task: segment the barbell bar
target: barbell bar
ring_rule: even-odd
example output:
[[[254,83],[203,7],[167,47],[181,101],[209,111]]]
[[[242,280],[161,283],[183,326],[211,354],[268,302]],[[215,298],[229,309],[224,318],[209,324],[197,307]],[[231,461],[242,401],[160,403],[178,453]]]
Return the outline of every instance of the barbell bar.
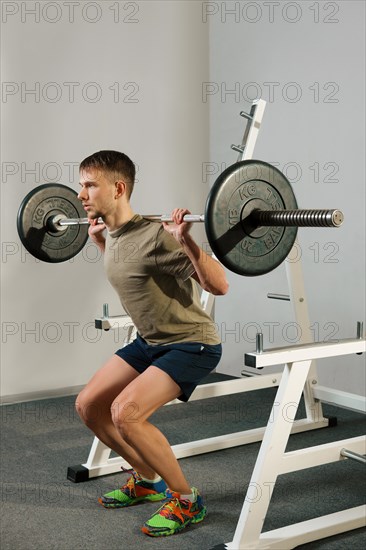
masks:
[[[299,209],[291,185],[283,173],[273,166],[265,162],[253,160],[245,160],[228,167],[216,180],[207,198],[204,216],[191,214],[184,216],[184,222],[204,222],[208,240],[214,254],[227,268],[240,275],[253,276],[265,274],[276,268],[288,255],[295,241],[298,227],[339,227],[343,221],[343,213],[337,209],[319,209],[303,210]],[[26,249],[37,258],[43,261],[54,263],[66,261],[80,252],[85,245],[88,238],[88,218],[83,217],[84,211],[75,191],[66,186],[56,183],[42,185],[31,191],[23,200],[18,211],[17,226],[20,238]],[[165,222],[173,221],[169,215],[148,215],[143,217],[152,221]]]
[[[290,211],[269,211],[255,210],[251,213],[251,217],[256,224],[263,226],[275,226],[287,227],[291,226],[300,227],[339,227],[343,222],[344,217],[342,212],[337,209],[330,210],[324,209],[320,209],[316,210],[312,209],[299,209]],[[89,218],[75,218],[69,219],[59,215],[49,219],[47,223],[55,229],[60,230],[69,226],[89,224]],[[173,222],[172,216],[159,214],[160,215],[143,215],[142,217],[151,221],[164,222],[168,223]],[[183,222],[194,223],[205,222],[204,215],[194,214],[190,214],[183,217]],[[98,218],[98,223],[104,223],[102,218]]]
[[[53,225],[55,229],[56,229],[73,225],[80,225],[89,224],[89,218],[77,218],[69,219],[55,216],[55,217],[50,219],[49,223]],[[168,223],[173,221],[170,215],[143,215],[142,217],[151,221],[164,222],[168,222]],[[186,222],[193,223],[204,222],[204,215],[189,214],[184,216],[184,221]],[[98,223],[104,223],[102,218],[98,218]]]

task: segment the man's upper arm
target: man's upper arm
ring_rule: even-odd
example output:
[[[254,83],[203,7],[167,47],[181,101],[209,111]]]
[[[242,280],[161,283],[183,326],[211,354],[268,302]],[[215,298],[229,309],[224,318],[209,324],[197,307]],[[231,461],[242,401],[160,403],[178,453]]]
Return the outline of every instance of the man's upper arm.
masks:
[[[157,234],[155,250],[155,260],[158,270],[162,273],[186,280],[195,275],[195,270],[191,261],[174,238],[162,228]]]

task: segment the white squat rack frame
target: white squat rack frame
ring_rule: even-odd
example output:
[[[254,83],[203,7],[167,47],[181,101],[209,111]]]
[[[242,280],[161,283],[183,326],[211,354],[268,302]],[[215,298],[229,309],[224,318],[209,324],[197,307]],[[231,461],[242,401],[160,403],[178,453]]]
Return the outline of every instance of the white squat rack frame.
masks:
[[[285,451],[301,396],[308,383],[312,360],[366,352],[366,340],[361,338],[337,342],[306,344],[245,355],[246,364],[258,368],[285,363],[281,380],[249,485],[232,542],[216,546],[215,549],[239,550],[246,549],[266,549],[289,550],[303,544],[366,526],[366,506],[359,506],[262,533],[263,526],[278,475],[352,458],[366,464],[366,440],[364,436],[360,436],[288,452]]]

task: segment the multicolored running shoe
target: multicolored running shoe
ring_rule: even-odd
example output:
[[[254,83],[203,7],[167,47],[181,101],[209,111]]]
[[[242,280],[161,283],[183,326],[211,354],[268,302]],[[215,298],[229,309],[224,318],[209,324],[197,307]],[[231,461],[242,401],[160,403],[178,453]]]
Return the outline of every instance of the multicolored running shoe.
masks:
[[[132,474],[125,485],[118,489],[104,495],[98,499],[99,503],[106,508],[117,508],[131,506],[143,501],[160,501],[166,498],[166,494],[167,486],[163,479],[157,483],[149,483],[143,480],[139,474],[133,470],[122,470]]]
[[[201,522],[204,518],[206,514],[206,510],[201,497],[196,488],[191,488],[196,497],[196,501],[192,503],[190,500],[181,499],[181,494],[167,490],[166,495],[169,500],[154,514],[150,518],[142,527],[142,531],[149,536],[158,537],[172,535],[179,532],[189,525]]]

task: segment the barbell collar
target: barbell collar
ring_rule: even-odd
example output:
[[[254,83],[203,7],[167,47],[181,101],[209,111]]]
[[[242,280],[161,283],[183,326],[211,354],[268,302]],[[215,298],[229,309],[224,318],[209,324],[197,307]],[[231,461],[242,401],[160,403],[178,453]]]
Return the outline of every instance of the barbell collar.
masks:
[[[60,223],[66,219],[65,215],[59,214],[58,215],[50,216],[46,221],[46,228],[52,232],[61,232],[66,230],[67,228],[66,224],[64,224]],[[77,224],[72,224],[75,225]]]
[[[300,210],[281,210],[277,211],[267,210],[254,210],[250,215],[257,226],[304,227],[338,227],[343,223],[344,217],[342,212],[338,209],[328,210]]]

